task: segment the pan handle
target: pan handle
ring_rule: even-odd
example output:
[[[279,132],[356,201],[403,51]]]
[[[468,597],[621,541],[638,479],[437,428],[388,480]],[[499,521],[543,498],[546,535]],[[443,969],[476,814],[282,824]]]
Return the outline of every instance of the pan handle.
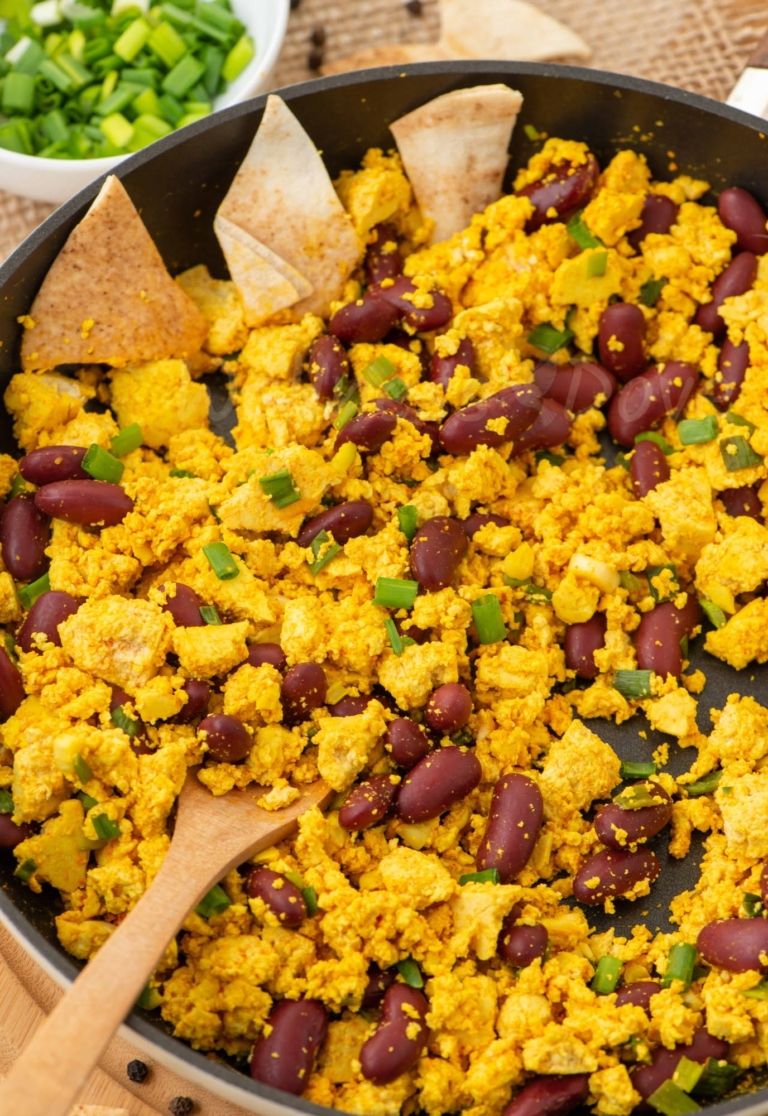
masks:
[[[766,32],[755,48],[745,68],[728,97],[726,103],[731,106],[768,119],[768,32]]]

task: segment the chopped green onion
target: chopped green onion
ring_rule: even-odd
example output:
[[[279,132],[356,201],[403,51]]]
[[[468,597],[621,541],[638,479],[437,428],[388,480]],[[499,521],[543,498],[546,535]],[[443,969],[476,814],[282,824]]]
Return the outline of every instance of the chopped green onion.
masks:
[[[548,323],[542,323],[534,328],[528,335],[527,340],[531,346],[549,355],[553,354],[568,344],[574,337],[573,331],[568,328],[560,330]]]
[[[606,955],[599,958],[590,987],[599,995],[606,995],[615,991],[620,977],[623,966],[621,959]]]
[[[657,764],[651,761],[647,762],[633,761],[621,761],[620,775],[623,780],[648,778],[658,772]]]
[[[248,35],[243,35],[234,45],[227,55],[222,67],[222,75],[226,82],[234,81],[250,62],[254,56],[255,51],[253,42]]]
[[[162,1001],[161,997],[158,991],[149,985],[147,985],[136,1002],[136,1006],[141,1009],[147,1011],[153,1010],[159,1006]]]
[[[0,814],[9,814],[13,813],[14,807],[13,797],[10,791],[4,789],[0,791]]]
[[[14,476],[9,493],[9,499],[29,490],[25,480],[19,472]]]
[[[666,278],[651,278],[644,283],[640,288],[638,297],[638,301],[643,305],[650,307],[655,306],[660,296],[662,290],[668,281]]]
[[[352,400],[347,400],[339,410],[333,421],[334,427],[338,430],[342,429],[354,418],[358,411],[358,405]]]
[[[116,112],[104,117],[99,126],[105,137],[112,146],[119,149],[127,148],[133,138],[134,127],[121,113]]]
[[[75,758],[74,763],[74,770],[78,780],[82,783],[86,783],[92,779],[93,775],[92,769],[85,759],[78,753]]]
[[[697,781],[687,784],[681,784],[689,797],[699,797],[713,792],[718,786],[722,776],[722,771],[718,769],[710,773]]]
[[[224,542],[213,542],[203,546],[203,551],[216,576],[220,580],[230,580],[239,576],[240,570],[235,559]]]
[[[524,125],[523,129],[527,138],[533,142],[538,140],[544,138],[545,134],[538,131],[538,129],[533,124],[529,123]]]
[[[636,592],[643,588],[644,582],[630,571],[623,570],[619,572],[619,581],[621,587],[630,592]]]
[[[4,113],[9,114],[18,113],[26,115],[31,113],[33,109],[35,96],[35,77],[31,74],[20,72],[11,72],[6,75],[2,87],[2,109]]]
[[[681,981],[686,989],[690,986],[693,976],[697,955],[695,946],[688,943],[677,943],[671,948],[667,967],[661,982],[664,988],[670,987],[673,981]]]
[[[676,452],[675,448],[661,435],[653,431],[648,431],[636,435],[634,441],[635,445],[645,441],[650,441],[657,445],[666,456]]]
[[[712,625],[717,629],[723,627],[727,622],[727,618],[726,614],[720,607],[710,600],[704,599],[699,599],[700,606]]]
[[[389,616],[384,622],[384,626],[388,636],[393,653],[398,657],[402,655],[405,645],[404,641],[398,630],[394,620]]]
[[[719,444],[722,458],[726,469],[731,472],[762,465],[763,457],[755,452],[745,438],[739,435],[735,435],[722,439]]]
[[[141,428],[137,423],[133,423],[119,431],[120,432],[111,439],[111,449],[113,454],[119,458],[139,448],[142,444],[143,440],[143,436]]]
[[[505,640],[508,634],[504,620],[499,599],[495,594],[488,594],[474,600],[471,606],[473,619],[480,644],[488,644]]]
[[[266,496],[280,509],[288,506],[301,498],[300,493],[296,488],[291,473],[285,468],[274,473],[259,478],[259,485]]]
[[[664,1116],[687,1116],[687,1114],[700,1111],[700,1106],[670,1079],[666,1079],[647,1099],[647,1104]]]
[[[684,419],[678,423],[678,434],[683,445],[705,444],[715,439],[718,432],[718,422],[716,416],[710,415],[700,419]]]
[[[542,461],[546,461],[553,466],[558,467],[562,466],[566,460],[565,456],[559,455],[546,450],[540,450],[535,452],[535,459],[537,464]]]
[[[385,393],[395,400],[399,400],[403,398],[407,395],[408,389],[406,385],[402,379],[396,377],[384,384],[384,389]]]
[[[396,966],[405,983],[414,988],[419,989],[423,988],[424,982],[419,966],[413,958],[409,957],[398,962]]]
[[[179,478],[190,478],[197,479],[197,475],[188,470],[175,468],[170,470],[169,475],[170,477]]]
[[[521,579],[513,578],[507,575],[503,575],[504,584],[514,588],[523,588],[526,596],[530,599],[534,601],[538,599],[549,600],[552,598],[552,591],[546,587],[535,584],[531,578],[525,579]]]
[[[206,919],[223,912],[232,904],[227,894],[221,886],[216,884],[202,899],[195,909],[197,914]]]
[[[660,805],[663,801],[646,785],[642,784],[625,788],[613,799],[614,803],[624,810],[637,810]]]
[[[768,981],[763,980],[755,986],[747,990],[743,991],[743,995],[749,998],[762,1001],[768,1000]]]
[[[500,879],[499,870],[496,867],[460,875],[458,882],[462,886],[470,882],[500,884]]]
[[[748,420],[744,417],[730,410],[726,414],[726,419],[732,424],[743,426],[754,432],[756,428],[755,424]]]
[[[301,887],[301,893],[304,899],[308,916],[313,917],[318,913],[319,909],[318,899],[316,890],[310,886]]]
[[[749,917],[754,917],[763,913],[764,907],[762,897],[753,893],[743,892],[742,907]]]
[[[202,605],[200,608],[200,612],[203,619],[207,625],[222,625],[222,620],[215,606],[213,605]]]
[[[576,213],[567,223],[567,232],[581,249],[600,247],[603,245],[603,241],[592,233],[584,221],[581,213]]]
[[[704,1072],[694,1089],[695,1096],[714,1099],[720,1098],[733,1089],[736,1081],[741,1072],[741,1068],[725,1061],[713,1058],[709,1058],[705,1064]],[[745,995],[749,995],[748,991]]]
[[[32,859],[25,859],[16,869],[12,875],[24,882],[28,882],[31,877],[37,868],[37,863]]]
[[[81,802],[86,813],[94,807],[98,805],[98,800],[89,795],[82,790],[77,796],[80,801]]]
[[[663,597],[660,592],[659,588],[654,584],[655,580],[665,571],[669,571],[672,575],[675,584],[672,590],[672,596],[676,596],[680,590],[679,578],[677,568],[674,564],[669,563],[664,565],[648,567],[645,572],[648,580],[650,592],[655,601],[660,602],[670,599],[670,596]]]
[[[139,734],[141,726],[139,721],[132,718],[126,714],[122,706],[118,706],[110,713],[110,718],[113,724],[131,738]]]
[[[18,589],[17,593],[19,601],[24,609],[28,610],[40,596],[50,590],[50,586],[49,573],[47,572],[34,581]]]
[[[91,818],[94,830],[100,840],[108,841],[120,837],[120,826],[105,814],[100,814]]]
[[[113,44],[112,49],[120,58],[127,62],[132,62],[141,51],[154,33],[148,23],[143,18],[139,17],[129,24]]]
[[[419,589],[418,582],[412,580],[396,578],[379,577],[376,582],[375,593],[373,604],[386,608],[399,609],[411,609],[414,603]]]
[[[332,540],[327,531],[322,531],[312,540],[311,548],[315,561],[308,563],[311,574],[315,575],[325,568],[342,549],[341,545]]]
[[[618,670],[615,674],[613,686],[627,699],[643,699],[651,696],[650,680],[653,673],[649,670]]]
[[[124,471],[124,464],[110,453],[94,442],[86,452],[82,460],[82,469],[95,479],[116,484],[120,482]]]
[[[381,387],[397,373],[397,367],[388,359],[381,354],[363,369],[362,374],[369,384],[377,388]]]
[[[187,53],[187,47],[184,40],[170,23],[161,21],[151,32],[148,36],[147,45],[152,53],[156,55],[170,71]]]
[[[588,278],[601,277],[605,275],[607,268],[607,262],[608,256],[605,250],[598,252],[594,252],[587,258],[586,265],[586,274]]]
[[[401,530],[409,542],[411,542],[418,528],[418,513],[417,508],[413,505],[405,505],[398,507],[397,512],[399,525]]]
[[[162,85],[163,90],[175,97],[182,98],[191,90],[203,76],[205,72],[205,65],[188,53],[173,67],[163,80]]]

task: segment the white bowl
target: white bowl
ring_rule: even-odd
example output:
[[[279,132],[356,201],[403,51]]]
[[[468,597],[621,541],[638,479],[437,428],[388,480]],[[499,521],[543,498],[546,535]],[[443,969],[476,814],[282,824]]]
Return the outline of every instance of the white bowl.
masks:
[[[0,188],[37,201],[62,203],[99,176],[110,171],[128,155],[89,159],[59,159],[31,156],[0,148]],[[225,108],[267,89],[276,62],[284,39],[289,11],[289,0],[232,0],[232,8],[253,37],[256,47],[255,56],[245,69],[214,102],[214,109]]]

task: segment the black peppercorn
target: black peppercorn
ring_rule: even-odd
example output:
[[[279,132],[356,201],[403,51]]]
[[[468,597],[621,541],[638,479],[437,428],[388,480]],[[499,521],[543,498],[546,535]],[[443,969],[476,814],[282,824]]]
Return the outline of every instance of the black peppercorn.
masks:
[[[168,1107],[171,1116],[190,1116],[194,1109],[194,1103],[191,1098],[184,1096],[177,1096],[172,1099]]]
[[[321,25],[317,25],[312,31],[310,35],[310,42],[317,47],[321,47],[325,45],[327,38],[325,28]]]
[[[319,48],[313,48],[309,53],[307,59],[307,65],[310,70],[314,72],[318,71],[322,66],[324,59],[324,52]]]
[[[290,7],[291,11],[295,11],[299,7],[301,0],[290,0]]]
[[[145,1081],[149,1073],[149,1068],[144,1062],[138,1059],[134,1059],[128,1063],[126,1070],[129,1080],[134,1083],[140,1084]]]
[[[422,0],[406,0],[405,7],[410,14],[418,17],[423,15],[423,4]]]

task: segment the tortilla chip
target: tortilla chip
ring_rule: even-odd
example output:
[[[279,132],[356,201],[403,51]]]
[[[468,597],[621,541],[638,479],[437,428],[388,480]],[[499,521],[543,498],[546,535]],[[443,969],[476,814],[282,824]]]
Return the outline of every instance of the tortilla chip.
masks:
[[[440,44],[456,57],[527,61],[534,61],[565,57],[587,61],[591,56],[591,50],[585,41],[567,26],[522,0],[447,0],[441,0],[441,33]]]
[[[513,127],[522,104],[522,94],[504,85],[496,84],[467,88],[440,96],[392,123],[390,127],[422,213],[434,222],[432,241],[444,240],[468,225],[471,217],[499,198],[508,158],[508,147]]]
[[[48,370],[62,364],[101,363],[119,366],[164,358],[193,356],[200,350],[207,334],[206,320],[192,301],[172,279],[143,222],[120,181],[111,175],[83,219],[74,229],[47,273],[29,311],[21,348],[22,367],[26,371]]]
[[[214,228],[220,234],[223,218],[230,223],[220,243],[228,264],[233,254],[232,278],[239,285],[246,284],[245,296],[253,306],[260,305],[265,312],[259,319],[249,316],[248,325],[255,325],[290,305],[297,319],[307,312],[323,313],[339,294],[363,252],[351,221],[338,198],[318,150],[280,97],[269,96],[262,121],[250,148],[219,208]],[[264,273],[263,260],[298,289],[296,274],[305,280],[305,289],[289,301],[287,291],[280,297],[274,274]],[[260,263],[255,260],[252,278],[243,275],[244,246],[262,258]],[[241,240],[233,253],[231,226],[235,226],[251,239],[246,244]],[[254,291],[261,278],[275,289],[260,299]]]
[[[312,289],[307,280],[262,244],[229,219],[218,214],[214,221],[214,230],[228,265],[231,278],[237,287],[242,300],[245,323],[249,326],[258,325],[280,309],[290,306],[311,293]]]

